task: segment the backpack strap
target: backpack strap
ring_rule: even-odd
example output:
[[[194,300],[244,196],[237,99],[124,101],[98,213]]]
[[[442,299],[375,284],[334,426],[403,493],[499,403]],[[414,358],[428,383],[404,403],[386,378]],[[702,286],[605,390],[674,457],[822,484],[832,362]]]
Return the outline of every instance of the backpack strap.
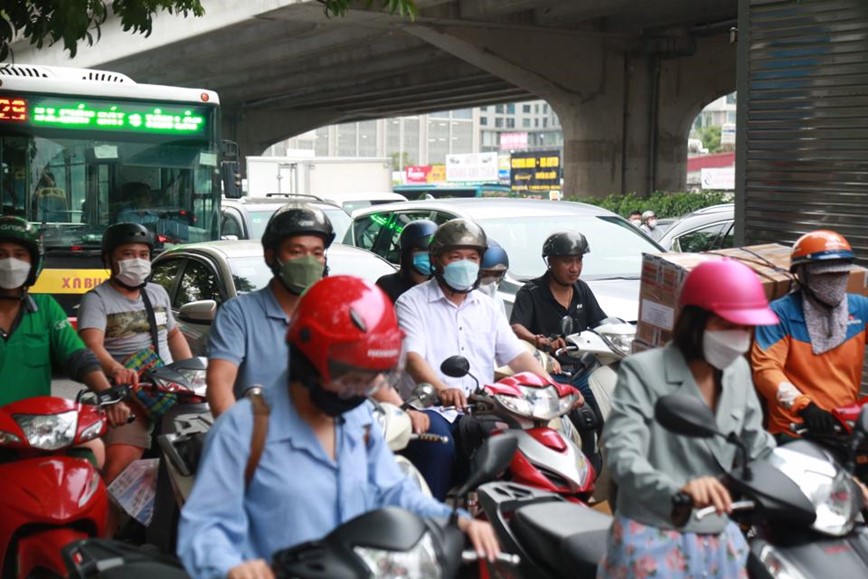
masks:
[[[252,390],[244,395],[251,401],[253,409],[253,429],[251,437],[250,449],[250,453],[245,470],[245,490],[249,487],[259,463],[264,449],[269,422],[270,409],[259,391]]]

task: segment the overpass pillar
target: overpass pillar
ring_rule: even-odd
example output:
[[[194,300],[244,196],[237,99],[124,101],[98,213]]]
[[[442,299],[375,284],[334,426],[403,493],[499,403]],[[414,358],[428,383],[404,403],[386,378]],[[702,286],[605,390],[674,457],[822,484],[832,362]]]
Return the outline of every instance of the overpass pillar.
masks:
[[[503,28],[437,25],[409,26],[406,31],[468,62],[524,88],[549,102],[560,118],[564,141],[564,194],[570,198],[633,192],[648,194],[656,190],[683,190],[686,182],[687,138],[692,121],[705,104],[735,88],[735,51],[725,36],[696,38],[682,32],[654,39],[589,31],[550,30],[530,27]]]

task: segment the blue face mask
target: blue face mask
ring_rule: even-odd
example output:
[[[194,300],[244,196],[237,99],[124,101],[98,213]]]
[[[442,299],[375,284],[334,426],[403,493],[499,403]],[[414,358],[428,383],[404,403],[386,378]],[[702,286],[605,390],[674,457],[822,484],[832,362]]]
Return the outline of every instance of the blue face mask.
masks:
[[[428,252],[418,252],[413,255],[412,262],[412,267],[420,274],[426,276],[431,276],[431,268],[429,256]]]
[[[450,263],[443,268],[443,278],[447,285],[454,290],[460,292],[467,292],[473,289],[474,285],[477,281],[479,273],[479,264],[469,260],[458,260]]]

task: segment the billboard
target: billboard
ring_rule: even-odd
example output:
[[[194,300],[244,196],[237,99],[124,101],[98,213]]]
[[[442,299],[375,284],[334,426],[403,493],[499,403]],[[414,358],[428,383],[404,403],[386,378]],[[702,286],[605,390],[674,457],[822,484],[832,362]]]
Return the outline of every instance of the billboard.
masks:
[[[405,168],[405,176],[404,183],[409,185],[442,182],[446,179],[444,165],[436,164],[438,165],[410,166]]]
[[[510,133],[499,133],[500,141],[499,145],[501,150],[527,149],[528,145],[528,132],[512,132]]]
[[[545,192],[561,190],[561,184],[562,170],[559,150],[549,151],[517,152],[512,153],[510,163],[510,183],[513,191],[524,192]]]
[[[498,156],[496,152],[488,153],[466,154],[454,154],[446,155],[446,182],[498,182]]]

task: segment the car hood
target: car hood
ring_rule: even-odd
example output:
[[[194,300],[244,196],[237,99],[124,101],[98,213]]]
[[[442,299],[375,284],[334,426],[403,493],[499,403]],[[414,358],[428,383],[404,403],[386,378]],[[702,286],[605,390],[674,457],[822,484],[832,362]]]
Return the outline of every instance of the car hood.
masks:
[[[636,322],[638,318],[639,308],[640,278],[632,279],[615,279],[585,280],[593,292],[600,306],[607,316],[619,318],[629,322]]]

